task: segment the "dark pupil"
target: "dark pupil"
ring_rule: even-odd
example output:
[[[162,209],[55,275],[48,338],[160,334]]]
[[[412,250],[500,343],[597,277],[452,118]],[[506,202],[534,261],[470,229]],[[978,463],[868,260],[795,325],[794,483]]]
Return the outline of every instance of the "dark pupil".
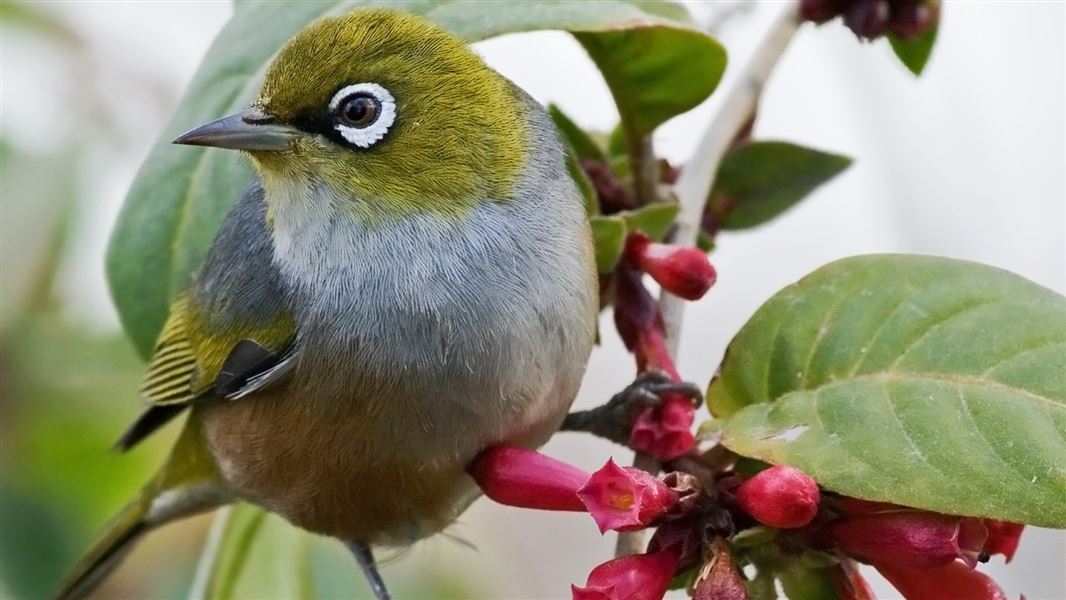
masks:
[[[378,113],[378,105],[376,99],[365,95],[356,95],[346,100],[342,106],[341,117],[349,124],[358,127],[365,127],[371,124],[376,120]]]

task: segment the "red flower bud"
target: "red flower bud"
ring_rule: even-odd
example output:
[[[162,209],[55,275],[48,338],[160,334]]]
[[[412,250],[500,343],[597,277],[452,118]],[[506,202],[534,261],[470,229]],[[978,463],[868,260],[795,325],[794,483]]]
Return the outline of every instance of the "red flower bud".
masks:
[[[809,476],[799,469],[784,465],[770,467],[744,482],[737,488],[735,495],[738,505],[747,513],[763,524],[782,529],[803,527],[811,522],[817,513],[820,499],[817,483]]]
[[[1012,560],[1018,546],[1024,525],[1015,523],[990,519],[985,519],[984,524],[988,531],[988,537],[985,543],[983,551],[988,555],[1000,554],[1004,555],[1008,563]]]
[[[924,0],[900,0],[891,6],[891,15],[889,23],[889,27],[893,34],[903,39],[911,39],[927,31],[937,22],[939,10],[937,4],[928,2]]]
[[[950,562],[944,565],[933,568],[912,568],[900,565],[874,564],[878,571],[908,600],[1007,600],[1004,592],[992,579],[960,562]]]
[[[585,506],[576,494],[590,477],[584,471],[531,450],[506,446],[497,446],[481,452],[468,467],[468,471],[488,497],[502,504],[524,508],[565,511],[585,511]]]
[[[858,37],[870,40],[877,38],[884,34],[888,25],[890,14],[890,6],[887,0],[855,0],[845,13],[845,23]]]
[[[748,600],[746,588],[737,568],[734,563],[729,548],[722,538],[715,538],[712,544],[710,560],[703,566],[697,578],[693,595],[693,600]]]
[[[840,14],[844,4],[843,0],[801,0],[800,5],[800,15],[803,20],[815,22],[820,24],[825,22]]]
[[[699,300],[716,281],[716,273],[704,252],[694,247],[686,247],[652,242],[649,237],[638,231],[633,231],[627,238],[626,255],[639,269],[648,274],[665,289],[675,295],[687,300]]]
[[[592,474],[585,485],[577,490],[577,495],[593,517],[602,533],[608,530],[631,531],[646,527],[674,507],[678,500],[678,495],[664,483],[644,470],[631,467],[621,468],[610,459],[601,469]]]
[[[632,448],[649,454],[664,462],[675,459],[688,453],[695,445],[695,438],[691,430],[695,415],[695,408],[688,399],[672,395],[664,397],[662,404],[656,408],[648,408],[639,413],[634,423],[629,443]]]
[[[830,525],[827,533],[841,550],[859,559],[878,565],[888,564],[911,568],[931,568],[943,566],[961,557],[971,568],[976,563],[985,543],[987,531],[981,520],[946,515],[910,509],[899,509],[843,519]]]
[[[626,556],[614,559],[595,567],[590,573],[584,587],[571,586],[573,600],[662,600],[677,569],[678,559],[677,554],[669,549],[659,552]]]

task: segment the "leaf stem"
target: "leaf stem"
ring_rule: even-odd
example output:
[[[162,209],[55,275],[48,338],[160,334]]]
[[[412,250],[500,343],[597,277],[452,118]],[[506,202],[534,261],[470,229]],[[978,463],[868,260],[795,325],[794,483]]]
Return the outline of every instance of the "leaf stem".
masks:
[[[682,171],[674,189],[680,205],[680,211],[671,241],[680,245],[693,245],[696,241],[702,216],[720,163],[739,131],[752,119],[765,84],[799,27],[798,3],[790,3],[771,27],[724,100],[720,110],[705,130],[693,155]],[[684,300],[663,291],[660,300],[667,348],[676,359],[684,308]]]

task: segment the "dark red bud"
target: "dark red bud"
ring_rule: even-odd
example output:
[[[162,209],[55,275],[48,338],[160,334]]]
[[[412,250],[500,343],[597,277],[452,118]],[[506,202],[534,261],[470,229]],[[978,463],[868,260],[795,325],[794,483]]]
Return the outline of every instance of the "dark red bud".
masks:
[[[845,11],[845,23],[858,37],[870,40],[877,38],[884,34],[888,25],[890,14],[890,6],[887,0],[857,0]]]
[[[711,549],[711,557],[701,570],[697,578],[693,595],[693,600],[748,600],[746,588],[738,570],[733,560],[727,544],[720,538],[714,538]]]
[[[820,499],[820,495],[817,483],[809,476],[799,469],[784,465],[777,465],[762,471],[741,484],[735,492],[737,504],[747,513],[761,523],[772,527],[784,529],[803,527],[809,524],[817,514]]]
[[[634,423],[629,443],[632,448],[649,454],[661,461],[670,461],[686,454],[695,446],[695,438],[691,430],[695,415],[695,408],[689,399],[671,395],[663,399],[663,403],[658,408],[650,407],[640,412]]]
[[[938,10],[936,6],[922,0],[905,0],[892,5],[889,27],[893,34],[903,39],[911,39],[929,30],[936,22]]]
[[[828,21],[840,14],[844,3],[840,0],[801,0],[800,5],[800,15],[803,20],[810,21],[820,24]]]
[[[571,586],[572,600],[661,600],[668,589],[670,582],[676,571],[678,562],[678,555],[670,549],[659,552],[625,556],[608,561],[594,568],[590,573],[584,587]]]

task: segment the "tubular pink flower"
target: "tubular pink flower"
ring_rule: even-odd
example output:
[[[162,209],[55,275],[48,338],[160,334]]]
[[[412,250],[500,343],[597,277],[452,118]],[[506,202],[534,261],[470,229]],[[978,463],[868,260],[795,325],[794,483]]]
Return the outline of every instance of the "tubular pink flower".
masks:
[[[957,561],[933,568],[914,568],[898,565],[874,563],[877,570],[908,600],[1006,600],[1005,592],[989,577]]]
[[[590,573],[584,587],[571,586],[572,600],[662,600],[676,571],[678,563],[677,554],[670,549],[657,552],[620,557],[606,562],[594,568]]]
[[[488,497],[502,504],[524,508],[564,511],[585,511],[585,507],[576,492],[588,481],[589,475],[582,470],[528,449],[506,446],[497,446],[481,452],[469,466],[468,471]]]
[[[629,443],[632,448],[649,454],[664,462],[675,459],[688,453],[695,445],[695,438],[691,430],[695,415],[695,409],[689,400],[675,396],[667,396],[659,407],[645,409],[639,413],[633,427]]]
[[[629,467],[624,468],[609,460],[602,468],[592,474],[584,486],[577,490],[577,495],[596,522],[602,534],[608,530],[629,531],[645,528],[674,507],[678,500],[678,495],[659,479],[640,469]]]
[[[988,538],[984,546],[984,552],[990,555],[1001,554],[1005,556],[1007,564],[1011,561],[1017,549],[1024,526],[1021,524],[990,519],[985,519],[984,524],[988,531]]]
[[[736,500],[740,507],[759,522],[769,526],[784,529],[796,528],[808,525],[817,514],[820,500],[818,485],[813,479],[801,470],[791,466],[777,465],[764,470],[742,483],[735,492]]]
[[[910,509],[878,512],[843,519],[828,526],[828,534],[838,548],[858,559],[879,565],[894,565],[911,568],[927,569],[946,565],[961,558],[971,568],[975,565],[985,545],[987,530],[981,520],[940,514]]]
[[[686,300],[699,300],[716,281],[716,273],[705,253],[697,248],[655,243],[646,234],[636,231],[629,234],[626,246],[626,255],[640,270],[648,274],[665,289],[671,293]]]

